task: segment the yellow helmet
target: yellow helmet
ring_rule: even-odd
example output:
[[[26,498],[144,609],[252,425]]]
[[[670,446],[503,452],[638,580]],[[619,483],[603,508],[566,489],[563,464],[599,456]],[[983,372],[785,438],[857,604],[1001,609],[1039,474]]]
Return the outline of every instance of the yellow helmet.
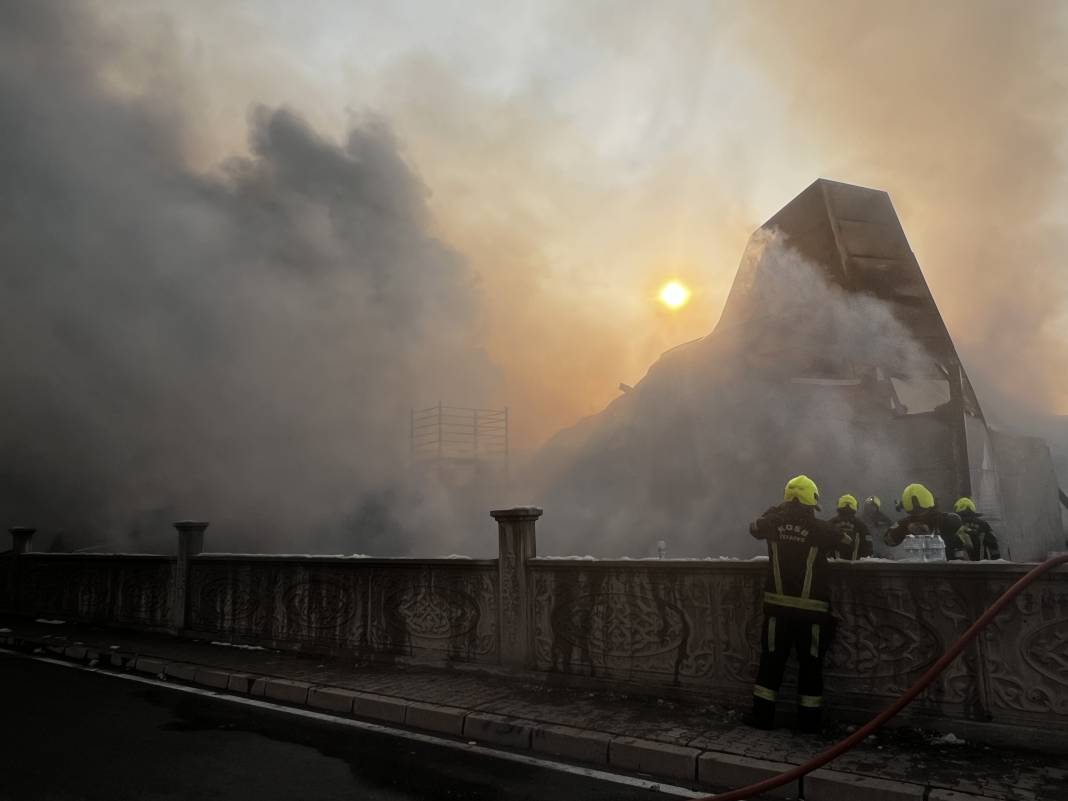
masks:
[[[850,508],[855,512],[858,508],[858,501],[852,494],[843,494],[838,500],[837,509]]]
[[[818,507],[819,496],[818,487],[811,479],[804,475],[799,475],[789,481],[785,488],[784,497],[784,501],[797,500],[802,504],[808,506]]]
[[[977,512],[976,506],[973,500],[968,497],[961,497],[956,502],[954,506],[954,511],[959,514],[964,511],[969,511],[973,513]]]
[[[914,483],[906,486],[902,493],[902,505],[907,512],[911,512],[915,510],[933,508],[935,504],[935,500],[933,494],[923,485],[918,483]]]
[[[877,509],[881,509],[881,499],[877,496],[870,496],[864,500],[866,504],[870,504]]]

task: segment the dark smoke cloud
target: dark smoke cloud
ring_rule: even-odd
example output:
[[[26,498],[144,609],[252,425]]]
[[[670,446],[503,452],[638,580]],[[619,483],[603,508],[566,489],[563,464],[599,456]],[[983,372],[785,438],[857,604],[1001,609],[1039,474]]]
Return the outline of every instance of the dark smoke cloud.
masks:
[[[123,56],[121,43],[72,5],[10,2],[0,5],[0,348],[4,391],[0,397],[0,505],[8,522],[68,531],[68,539],[117,538],[135,531],[161,531],[174,518],[203,516],[213,521],[212,546],[403,552],[422,526],[448,529],[445,511],[403,482],[409,405],[428,405],[443,396],[459,404],[485,396],[496,374],[477,344],[479,288],[463,260],[434,237],[423,185],[404,162],[386,125],[371,118],[353,126],[342,145],[322,137],[290,109],[253,108],[249,118],[249,150],[208,175],[189,167],[187,140],[195,119],[177,62],[164,50],[136,88],[117,80],[112,66]]]

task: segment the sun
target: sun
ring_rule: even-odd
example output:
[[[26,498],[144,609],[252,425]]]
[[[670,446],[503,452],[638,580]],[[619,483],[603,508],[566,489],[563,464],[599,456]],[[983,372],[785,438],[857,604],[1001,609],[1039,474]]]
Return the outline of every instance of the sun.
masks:
[[[686,286],[676,280],[672,280],[662,286],[658,295],[659,299],[664,305],[673,310],[677,310],[686,304],[689,300],[692,293]]]

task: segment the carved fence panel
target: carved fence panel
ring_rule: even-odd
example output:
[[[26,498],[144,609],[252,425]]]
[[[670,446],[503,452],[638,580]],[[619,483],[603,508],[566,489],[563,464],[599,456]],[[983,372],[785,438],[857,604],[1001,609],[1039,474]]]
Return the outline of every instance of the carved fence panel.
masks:
[[[880,709],[896,699],[947,651],[994,598],[983,598],[974,575],[961,572],[961,566],[931,565],[842,564],[833,566],[832,606],[839,625],[825,664],[826,686],[835,703],[869,711]],[[972,645],[904,712],[906,716],[935,718],[948,717],[984,720],[988,713],[988,701],[978,646]]]
[[[1033,727],[1055,719],[1063,727],[1068,726],[1068,576],[1060,573],[1039,580],[1019,596],[992,623],[980,636],[982,660],[986,669],[991,709],[995,719]],[[1009,577],[991,577],[985,583],[984,594],[995,598],[1012,583]]]
[[[18,572],[16,609],[40,616],[152,628],[167,628],[170,623],[173,559],[163,556],[135,555],[95,555],[29,554],[17,557]]]
[[[534,662],[538,669],[604,678],[700,689],[731,697],[748,691],[759,652],[759,622],[751,611],[758,607],[762,573],[759,566],[742,565],[728,573],[686,563],[641,565],[630,562],[590,562],[541,559],[530,562],[533,583],[533,636]]]
[[[701,691],[743,702],[749,695],[758,664],[764,563],[647,562],[534,559],[528,563],[533,587],[533,664],[540,670]],[[1023,564],[832,564],[832,606],[839,625],[825,664],[826,685],[835,707],[868,714],[882,709],[918,679],[1029,566]],[[1062,570],[1031,587],[904,712],[917,722],[950,719],[1050,728],[1068,723],[1068,571]],[[788,698],[792,680],[784,686]]]
[[[192,560],[190,586],[190,625],[193,630],[228,638],[349,651],[471,661],[497,661],[496,563],[461,560],[384,560],[317,557],[202,556]]]
[[[234,639],[272,643],[300,643],[340,648],[357,647],[365,641],[366,572],[327,560],[297,560],[266,557],[221,557],[197,556],[191,561],[189,587],[189,625],[192,630]]]
[[[498,660],[497,595],[496,563],[485,566],[469,566],[455,563],[383,569],[372,572],[369,617],[369,636],[371,647],[376,651],[410,656],[493,663]]]

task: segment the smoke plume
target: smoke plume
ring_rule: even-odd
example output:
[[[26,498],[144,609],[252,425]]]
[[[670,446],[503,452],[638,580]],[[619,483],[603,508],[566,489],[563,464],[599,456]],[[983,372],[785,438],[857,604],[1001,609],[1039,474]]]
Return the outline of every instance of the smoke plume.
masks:
[[[666,539],[672,556],[751,556],[760,549],[745,533],[750,520],[780,498],[785,481],[801,472],[809,475],[822,487],[824,510],[833,510],[838,495],[896,497],[904,476],[913,475],[918,464],[937,458],[936,430],[920,449],[890,423],[890,413],[877,386],[891,376],[905,383],[942,379],[949,400],[948,387],[931,357],[878,298],[848,292],[828,282],[822,270],[806,261],[777,234],[762,230],[754,234],[739,270],[740,293],[713,334],[666,353],[637,385],[598,416],[564,432],[548,445],[540,467],[552,516],[544,520],[542,539],[550,550],[572,548],[575,541],[595,556],[651,555],[656,539]],[[953,487],[931,486],[941,496],[948,497]]]
[[[817,7],[778,1],[747,6],[742,38],[754,61],[787,104],[787,125],[824,150],[826,167],[850,181],[886,189],[894,199],[947,324],[997,417],[1027,426],[1037,412],[1068,408],[1068,379],[1052,365],[1068,363],[1068,268],[1068,229],[1062,223],[1066,199],[1064,131],[1068,128],[1068,64],[1063,57],[1068,35],[1064,5],[1053,2],[1010,3],[1003,0],[932,4],[908,2],[872,6],[828,0]]]
[[[52,3],[4,3],[0,15],[0,248],[0,355],[6,391],[0,397],[0,503],[7,519],[69,534],[67,538],[122,538],[133,527],[165,534],[170,520],[201,516],[214,522],[212,546],[405,552],[415,531],[450,530],[447,506],[426,510],[403,482],[409,405],[427,405],[444,392],[455,404],[484,397],[497,379],[476,338],[480,303],[477,282],[461,257],[435,237],[425,201],[426,189],[402,158],[388,126],[374,118],[353,126],[342,144],[319,135],[294,110],[254,107],[248,118],[248,153],[207,174],[189,167],[185,146],[191,113],[183,104],[181,68],[161,52],[157,75],[135,90],[114,81],[115,41],[75,7]]]
[[[407,408],[435,403],[511,406],[514,443],[530,449],[614,400],[620,382],[634,384],[661,352],[713,329],[748,235],[773,211],[819,176],[888,190],[986,412],[993,420],[1044,433],[1046,412],[1068,412],[1068,323],[1063,130],[1068,129],[1068,36],[1064,6],[1050,0],[872,4],[817,2],[539,3],[349,3],[309,0],[298,14],[280,0],[237,0],[224,4],[84,0],[80,3],[0,3],[0,216],[4,462],[0,498],[11,521],[108,536],[129,529],[158,530],[176,516],[211,517],[214,546],[417,552],[482,550],[492,539],[484,508],[508,500],[462,501],[445,486],[413,488],[403,468]],[[679,277],[695,291],[689,307],[671,314],[654,302],[658,285]],[[642,460],[614,467],[644,476],[641,493],[671,493]],[[508,499],[546,504],[549,530],[553,501],[526,485]],[[590,474],[568,491],[597,497],[602,476]],[[558,529],[559,549],[574,550],[579,534]],[[751,499],[720,499],[735,506],[766,503],[764,489]],[[661,516],[648,525],[678,525],[669,504]],[[718,475],[693,472],[714,488]],[[638,403],[633,392],[611,407]]]

